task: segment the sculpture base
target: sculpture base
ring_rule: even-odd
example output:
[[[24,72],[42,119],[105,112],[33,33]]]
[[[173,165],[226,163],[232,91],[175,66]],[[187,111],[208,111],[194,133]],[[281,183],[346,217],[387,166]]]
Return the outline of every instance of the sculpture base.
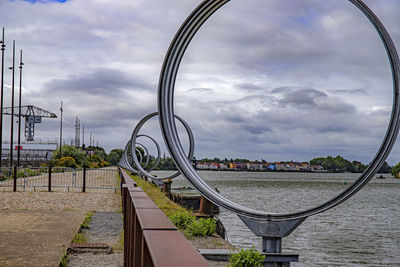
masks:
[[[299,255],[297,254],[293,254],[275,253],[261,253],[266,256],[264,262],[264,267],[290,267],[290,263],[293,262],[298,262],[299,260]]]

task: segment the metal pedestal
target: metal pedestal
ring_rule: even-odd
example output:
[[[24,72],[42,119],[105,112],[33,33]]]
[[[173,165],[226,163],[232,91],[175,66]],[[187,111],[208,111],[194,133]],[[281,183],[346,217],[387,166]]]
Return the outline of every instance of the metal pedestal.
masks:
[[[289,267],[291,262],[299,262],[299,254],[292,254],[282,253],[282,238],[287,236],[297,228],[305,219],[305,218],[283,221],[277,221],[275,222],[250,218],[238,215],[238,216],[255,235],[262,237],[262,251],[265,256],[264,265],[266,267]]]

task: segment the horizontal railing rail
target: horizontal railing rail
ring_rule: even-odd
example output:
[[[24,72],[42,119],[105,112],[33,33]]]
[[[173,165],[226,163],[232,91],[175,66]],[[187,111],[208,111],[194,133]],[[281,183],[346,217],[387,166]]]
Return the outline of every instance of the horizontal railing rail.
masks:
[[[185,237],[181,233],[147,195],[133,180],[126,171],[120,168],[121,188],[123,212],[124,238],[124,267],[166,267],[209,266],[207,262]]]

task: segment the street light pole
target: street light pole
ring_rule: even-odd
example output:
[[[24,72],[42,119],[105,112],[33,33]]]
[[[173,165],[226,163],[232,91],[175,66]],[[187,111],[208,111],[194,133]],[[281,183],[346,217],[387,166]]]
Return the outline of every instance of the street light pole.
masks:
[[[61,105],[60,110],[61,114],[60,119],[61,117],[60,124],[60,146],[59,144],[60,148],[60,160],[62,156],[62,121],[63,107],[63,103],[61,100]]]
[[[14,85],[15,67],[15,40],[13,40],[13,59],[12,57],[13,62],[12,67],[9,67],[10,70],[12,70],[12,96],[11,119],[11,130],[10,147],[10,167],[12,167],[13,161],[13,128],[14,106]]]
[[[1,71],[1,83],[0,102],[0,114],[1,112],[0,119],[0,169],[2,165],[2,145],[3,141],[2,139],[3,131],[2,133],[3,125],[3,96],[4,76],[4,52],[6,45],[5,47],[4,41],[5,43],[4,36],[4,28],[3,26],[2,36],[2,40],[0,41],[1,45],[2,62],[0,63],[2,64]]]
[[[20,52],[20,67],[19,65],[20,73],[20,82],[19,87],[20,85],[19,94],[19,105],[18,124],[18,141],[17,160],[17,165],[19,168],[20,164],[20,152],[21,148],[20,144],[21,142],[20,138],[21,134],[21,106],[22,88],[22,71],[24,63],[22,61],[22,49]]]

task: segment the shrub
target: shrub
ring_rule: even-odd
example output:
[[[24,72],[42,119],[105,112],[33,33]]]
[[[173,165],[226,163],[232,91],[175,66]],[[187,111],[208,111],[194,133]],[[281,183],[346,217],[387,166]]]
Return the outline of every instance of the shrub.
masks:
[[[177,211],[172,213],[168,216],[169,218],[174,224],[177,228],[182,229],[186,229],[189,225],[195,221],[195,216],[188,212]]]
[[[230,267],[262,267],[264,262],[265,256],[266,255],[263,255],[259,252],[253,247],[250,249],[241,249],[236,253],[231,255],[229,263],[230,262]]]
[[[189,233],[194,236],[209,236],[213,234],[216,230],[216,223],[214,219],[212,218],[205,219],[203,218],[198,219],[200,220],[196,220],[191,223],[187,228]]]
[[[62,157],[59,161],[57,165],[59,166],[66,167],[76,168],[77,166],[77,165],[74,158],[72,157]]]

